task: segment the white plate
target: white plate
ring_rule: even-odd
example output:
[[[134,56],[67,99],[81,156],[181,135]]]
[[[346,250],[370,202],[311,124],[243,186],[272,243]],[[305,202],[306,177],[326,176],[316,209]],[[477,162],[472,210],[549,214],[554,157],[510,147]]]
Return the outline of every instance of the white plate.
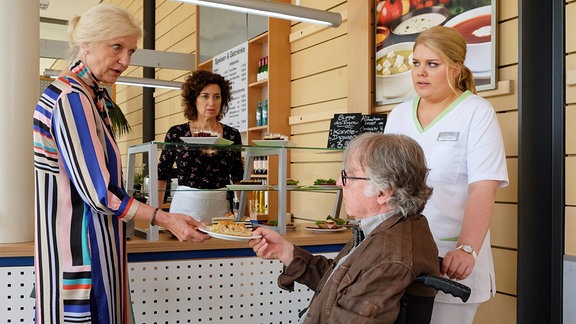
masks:
[[[311,186],[306,186],[302,188],[305,189],[312,189],[317,190],[315,189],[332,190],[337,190],[341,188],[340,186],[336,185],[309,185]]]
[[[180,139],[187,143],[194,144],[204,144],[223,145],[229,145],[233,144],[233,141],[218,137],[180,137]]]
[[[282,147],[287,146],[290,144],[291,144],[289,140],[252,140],[252,142],[258,146],[263,146]]]
[[[269,189],[268,185],[244,185],[238,184],[240,185],[228,185],[226,186],[228,190],[239,190],[237,191],[246,190],[267,190]]]
[[[230,235],[219,233],[217,233],[210,231],[211,226],[207,226],[206,228],[198,228],[198,230],[211,236],[212,237],[225,240],[238,241],[248,241],[252,239],[256,239],[261,238],[261,235],[253,235],[250,237],[240,236]]]
[[[320,233],[327,233],[340,232],[346,230],[346,227],[341,227],[333,229],[327,229],[319,228],[315,226],[306,226],[305,228],[310,231]]]

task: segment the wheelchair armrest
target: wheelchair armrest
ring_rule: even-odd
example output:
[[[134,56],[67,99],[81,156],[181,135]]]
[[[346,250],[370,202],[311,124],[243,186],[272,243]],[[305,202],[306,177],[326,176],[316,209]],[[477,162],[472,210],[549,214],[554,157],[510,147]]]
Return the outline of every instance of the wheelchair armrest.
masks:
[[[471,289],[467,286],[447,278],[435,275],[426,274],[415,277],[415,281],[423,283],[426,286],[428,286],[452,295],[459,298],[464,302],[467,301],[471,293]]]

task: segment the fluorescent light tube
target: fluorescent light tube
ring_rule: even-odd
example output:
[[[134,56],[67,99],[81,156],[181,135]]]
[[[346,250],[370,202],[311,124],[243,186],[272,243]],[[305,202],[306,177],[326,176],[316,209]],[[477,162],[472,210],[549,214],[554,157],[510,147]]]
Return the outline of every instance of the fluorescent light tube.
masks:
[[[303,7],[278,2],[261,0],[174,0],[176,1],[188,3],[197,5],[222,9],[276,18],[290,20],[305,22],[333,27],[338,27],[341,23],[342,19],[340,14],[338,13]]]

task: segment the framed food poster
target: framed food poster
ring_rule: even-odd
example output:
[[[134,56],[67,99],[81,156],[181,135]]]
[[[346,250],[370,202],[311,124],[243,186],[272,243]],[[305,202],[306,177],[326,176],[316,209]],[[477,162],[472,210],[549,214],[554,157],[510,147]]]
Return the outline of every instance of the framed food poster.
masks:
[[[433,26],[440,25],[455,28],[463,35],[467,42],[467,55],[464,63],[473,73],[477,90],[495,89],[496,83],[496,0],[375,0],[375,95],[377,104],[386,104],[400,102],[416,95],[412,85],[411,70],[411,55],[414,42],[419,33]]]

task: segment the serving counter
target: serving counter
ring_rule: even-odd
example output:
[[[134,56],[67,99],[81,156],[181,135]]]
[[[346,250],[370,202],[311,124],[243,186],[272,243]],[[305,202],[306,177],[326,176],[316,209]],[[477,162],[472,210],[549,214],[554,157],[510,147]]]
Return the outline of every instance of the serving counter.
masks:
[[[294,293],[278,289],[276,281],[282,270],[282,264],[274,260],[262,260],[256,257],[246,241],[227,241],[213,238],[202,243],[181,243],[166,233],[160,231],[159,240],[151,241],[136,237],[129,240],[127,244],[130,277],[131,295],[137,323],[216,323],[298,323],[298,311],[307,306],[313,292],[303,285],[296,285]],[[0,291],[0,298],[8,303],[6,312],[0,312],[0,323],[32,322],[34,314],[34,301],[30,296],[34,280],[33,257],[33,242],[0,244],[0,275],[3,279]],[[342,232],[318,233],[306,230],[303,223],[294,230],[287,232],[285,236],[289,241],[308,250],[313,253],[333,257],[352,236],[349,229]]]

